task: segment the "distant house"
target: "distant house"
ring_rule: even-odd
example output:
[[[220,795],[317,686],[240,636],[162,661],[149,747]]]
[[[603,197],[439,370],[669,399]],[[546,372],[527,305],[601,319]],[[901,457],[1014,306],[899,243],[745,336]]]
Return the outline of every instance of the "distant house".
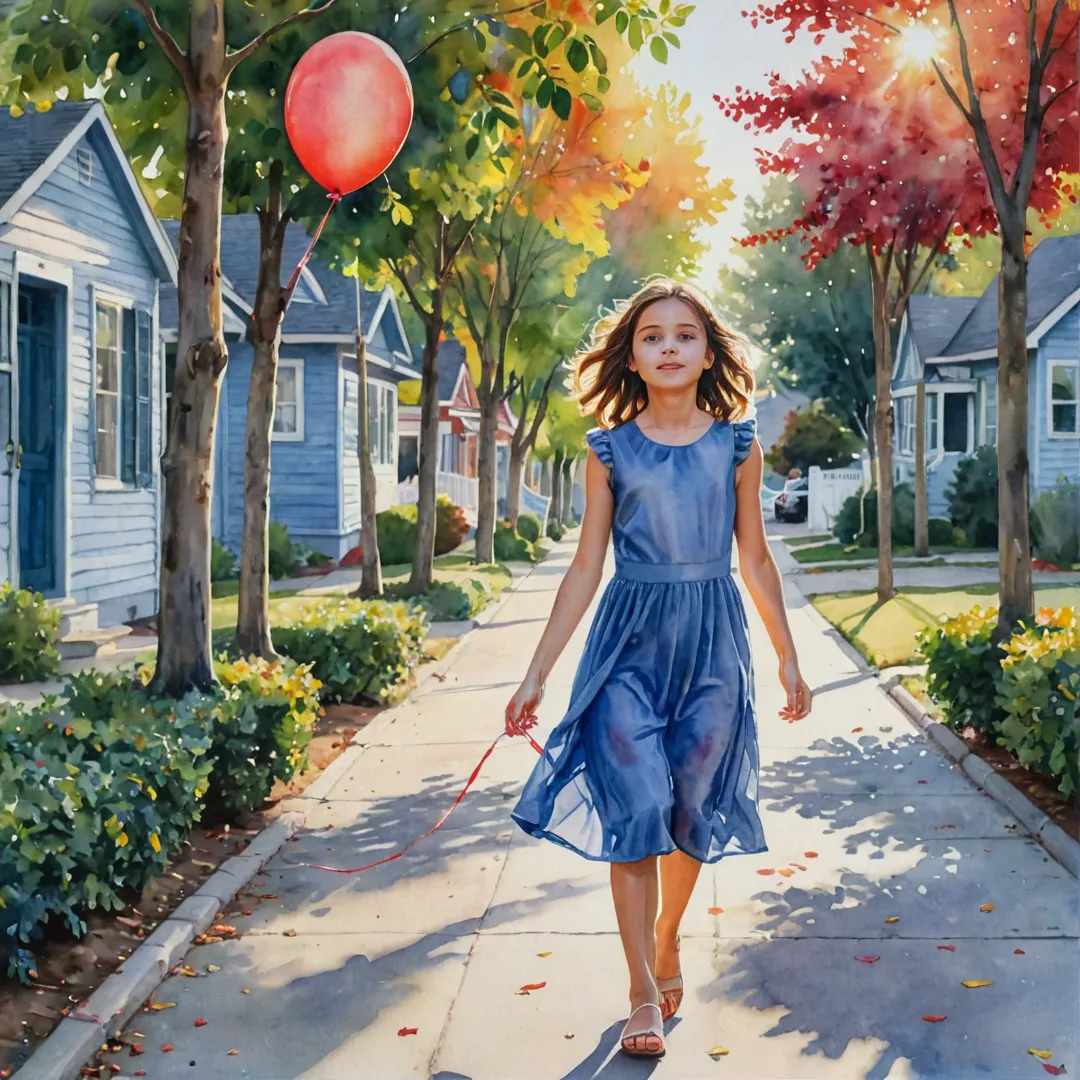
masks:
[[[947,516],[946,488],[959,461],[982,445],[997,443],[997,410],[998,281],[996,277],[980,298],[913,296],[901,328],[892,385],[896,420],[896,478],[908,482],[914,475],[916,387],[921,379],[926,383],[926,445],[929,515]],[[1028,452],[1032,495],[1053,489],[1061,476],[1076,480],[1080,472],[1080,235],[1044,239],[1029,257],[1029,307],[1027,325],[1029,357]]]
[[[155,614],[158,602],[163,383],[158,343],[159,286],[175,284],[176,262],[172,248],[146,202],[99,102],[58,102],[50,110],[17,115],[0,108],[0,578],[40,591],[67,610],[68,622],[93,638],[99,621],[110,625]]]
[[[270,517],[288,527],[291,538],[337,559],[359,543],[361,518],[358,431],[359,380],[356,372],[355,341],[358,298],[362,311],[368,367],[369,433],[377,485],[376,503],[380,511],[395,503],[397,490],[397,384],[418,377],[392,290],[370,293],[319,260],[317,251],[303,272],[283,322],[271,456]],[[259,222],[256,214],[223,217],[221,251],[229,360],[220,401],[212,514],[214,536],[236,553],[240,550],[243,523],[245,430],[253,348],[246,336],[257,286],[259,259]],[[286,235],[281,275],[287,279],[310,241],[298,226],[292,225]],[[173,356],[177,322],[175,290],[163,295],[163,326]],[[179,224],[165,223],[175,244]],[[166,367],[171,386],[172,363]]]

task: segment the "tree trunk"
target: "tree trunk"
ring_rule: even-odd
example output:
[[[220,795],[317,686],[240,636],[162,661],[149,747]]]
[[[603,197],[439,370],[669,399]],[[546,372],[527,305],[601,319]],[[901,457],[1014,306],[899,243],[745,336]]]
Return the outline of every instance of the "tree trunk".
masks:
[[[552,474],[551,492],[548,517],[549,521],[557,522],[561,521],[561,513],[563,502],[563,466],[565,459],[565,452],[561,449],[557,449],[551,462]]]
[[[926,383],[920,379],[916,392],[915,434],[915,505],[914,544],[916,556],[927,556],[929,552],[928,529],[928,493],[927,488],[925,422],[926,416]]]
[[[1029,466],[1027,448],[1028,406],[1027,297],[1027,265],[1024,244],[1023,214],[1018,214],[1018,227],[1002,229],[1002,254],[999,295],[998,429],[999,539],[999,566],[1000,600],[997,636],[1010,634],[1019,620],[1030,618],[1033,608],[1032,574],[1029,525]]]
[[[494,535],[497,493],[497,444],[496,440],[499,399],[492,386],[493,378],[481,379],[489,386],[480,396],[480,425],[478,453],[478,499],[475,562],[480,563],[490,563],[494,561]]]
[[[170,428],[162,461],[164,496],[157,665],[153,686],[157,694],[181,698],[190,689],[208,690],[215,681],[211,658],[210,587],[211,505],[215,437],[220,381],[228,361],[222,329],[220,247],[223,162],[228,133],[224,104],[225,25],[222,0],[195,0],[190,17],[190,61],[197,93],[190,96],[178,274],[178,343]]]
[[[563,465],[562,500],[560,523],[565,526],[573,526],[573,511],[572,507],[573,497],[573,478],[576,459],[568,456]]]
[[[421,418],[418,459],[418,490],[416,546],[408,588],[410,594],[417,595],[429,591],[433,579],[434,547],[436,523],[436,492],[439,445],[439,401],[437,364],[443,317],[442,311],[443,297],[440,289],[432,294],[432,313],[425,323],[425,342],[422,360],[422,382],[420,398]]]
[[[269,510],[272,430],[275,408],[280,336],[286,301],[281,285],[281,265],[286,223],[281,220],[280,163],[275,162],[271,174],[271,194],[260,214],[260,265],[251,331],[254,352],[247,406],[244,468],[244,506],[235,648],[244,656],[258,656],[269,659],[276,655],[271,640],[268,598],[269,594]]]
[[[362,573],[360,585],[355,595],[366,600],[382,596],[381,566],[378,549],[377,530],[377,495],[375,474],[371,455],[366,346],[363,330],[359,296],[359,280],[357,277],[357,313],[356,348],[358,383],[358,449],[361,483],[361,557]]]
[[[527,449],[524,439],[518,440],[515,432],[515,437],[510,447],[507,475],[506,518],[516,527],[520,509],[520,492]],[[523,422],[523,418],[519,418],[519,429]]]
[[[888,269],[878,260],[889,257],[871,255],[873,318],[876,381],[875,392],[875,435],[877,476],[878,558],[877,602],[884,603],[895,594],[892,563],[893,469],[892,436],[893,412],[891,392],[891,339],[888,315]]]

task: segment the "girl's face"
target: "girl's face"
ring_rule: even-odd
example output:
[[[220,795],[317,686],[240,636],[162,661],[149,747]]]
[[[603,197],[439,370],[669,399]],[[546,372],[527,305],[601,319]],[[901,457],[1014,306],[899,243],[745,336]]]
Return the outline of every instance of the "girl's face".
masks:
[[[694,308],[678,297],[668,297],[652,303],[640,314],[635,331],[629,367],[640,375],[647,386],[665,390],[679,390],[696,386],[703,371],[712,366],[713,360],[702,321]]]

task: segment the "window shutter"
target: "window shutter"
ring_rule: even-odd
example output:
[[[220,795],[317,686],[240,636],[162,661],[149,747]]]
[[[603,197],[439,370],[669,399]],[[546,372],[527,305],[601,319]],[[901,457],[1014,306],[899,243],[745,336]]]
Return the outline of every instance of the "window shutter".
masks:
[[[137,398],[136,343],[136,322],[134,309],[124,309],[122,313],[121,348],[120,434],[121,446],[120,478],[124,484],[134,485],[136,480],[137,442],[136,408]]]
[[[89,288],[89,302],[90,324],[89,330],[90,364],[89,420],[88,435],[91,481],[96,480],[97,472],[97,393],[97,357],[96,353],[97,341],[97,309],[96,292],[92,284]]]
[[[137,473],[138,487],[147,488],[152,487],[154,474],[153,461],[153,419],[152,396],[153,320],[149,311],[141,309],[137,312],[136,381]]]

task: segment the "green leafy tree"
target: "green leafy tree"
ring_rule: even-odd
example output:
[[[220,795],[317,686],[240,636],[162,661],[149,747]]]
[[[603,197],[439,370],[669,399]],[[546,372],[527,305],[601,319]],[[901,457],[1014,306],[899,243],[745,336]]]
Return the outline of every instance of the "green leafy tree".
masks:
[[[825,469],[849,466],[861,447],[861,440],[836,418],[820,408],[805,409],[787,413],[784,428],[776,444],[765,453],[765,462],[776,474],[785,475],[793,468],[801,469],[805,474],[813,465]]]

